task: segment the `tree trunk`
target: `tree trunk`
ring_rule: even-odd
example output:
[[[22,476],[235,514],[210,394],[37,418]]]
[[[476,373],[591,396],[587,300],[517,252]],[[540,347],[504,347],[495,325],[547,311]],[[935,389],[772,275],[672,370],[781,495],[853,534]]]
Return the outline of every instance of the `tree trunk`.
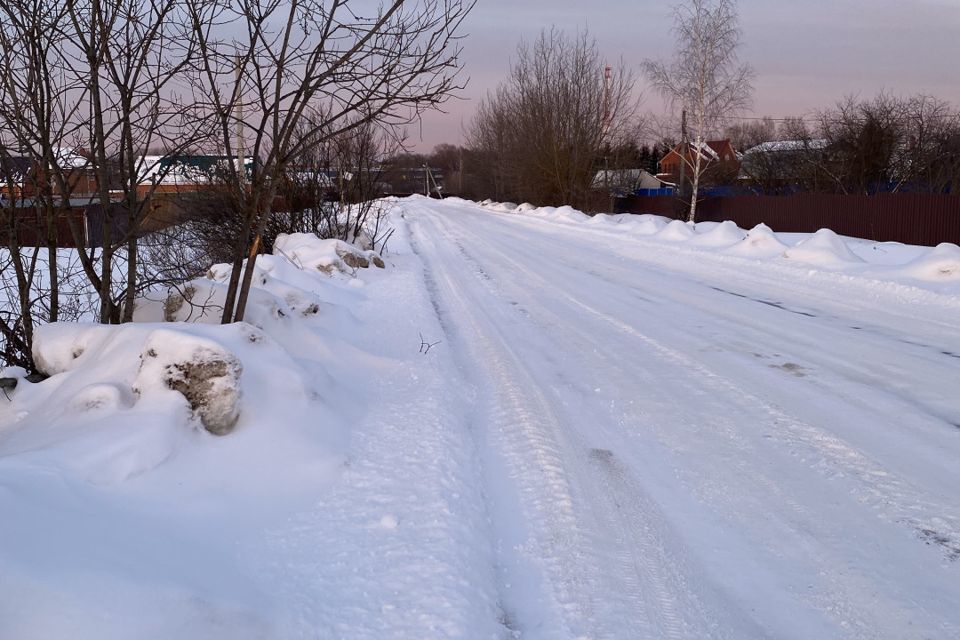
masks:
[[[251,213],[256,208],[256,199],[250,197],[246,203],[247,211],[243,212],[241,229],[239,230],[233,252],[234,257],[221,319],[221,324],[228,324],[234,321],[235,310],[238,296],[245,255],[248,249],[249,233],[255,219],[255,213]]]
[[[703,169],[702,164],[702,150],[704,143],[701,136],[698,135],[695,142],[696,146],[692,180],[692,190],[689,213],[687,222],[691,224],[695,224],[700,178]]]
[[[46,204],[47,240],[48,269],[49,281],[49,322],[53,323],[58,321],[59,315],[59,286],[58,257],[58,242],[56,220],[56,213],[51,203]]]

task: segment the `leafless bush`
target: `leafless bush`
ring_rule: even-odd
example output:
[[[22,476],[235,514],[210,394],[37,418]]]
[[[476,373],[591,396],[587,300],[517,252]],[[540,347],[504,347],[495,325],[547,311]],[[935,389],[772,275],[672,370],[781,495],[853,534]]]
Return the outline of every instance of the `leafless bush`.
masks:
[[[939,193],[955,190],[960,183],[960,118],[951,104],[925,94],[906,98],[882,93],[870,99],[847,96],[833,107],[816,112],[812,126],[798,119],[781,126],[781,136],[799,143],[805,152],[795,155],[796,166],[784,167],[785,156],[771,157],[772,168],[790,176],[795,184],[806,191],[866,194],[880,192],[913,191]]]
[[[200,54],[190,85],[200,112],[213,113],[220,151],[229,157],[247,151],[257,160],[251,173],[239,169],[226,176],[239,205],[242,231],[234,248],[223,322],[242,320],[256,261],[285,174],[304,150],[370,122],[404,123],[445,100],[457,86],[459,26],[474,3],[470,0],[393,0],[372,11],[369,4],[345,1],[332,4],[319,0],[284,3],[273,0],[186,0]],[[233,29],[209,27],[225,23]]]
[[[589,202],[594,175],[602,166],[604,151],[616,148],[622,142],[633,138],[636,131],[637,101],[633,94],[634,78],[621,63],[610,69],[609,79],[604,78],[608,66],[601,56],[596,42],[586,32],[570,36],[554,29],[542,33],[532,45],[521,43],[509,78],[481,103],[470,129],[470,145],[478,157],[471,162],[472,171],[479,173],[478,165],[488,167],[485,176],[490,194],[498,199],[509,198],[544,205],[568,204],[581,207]]]

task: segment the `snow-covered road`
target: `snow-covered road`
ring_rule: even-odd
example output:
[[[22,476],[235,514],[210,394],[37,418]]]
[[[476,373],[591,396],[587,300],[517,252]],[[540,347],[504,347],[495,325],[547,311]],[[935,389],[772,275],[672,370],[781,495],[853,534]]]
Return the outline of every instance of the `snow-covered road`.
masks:
[[[753,267],[584,224],[565,226],[517,215],[496,215],[471,204],[414,200],[403,204],[412,248],[422,262],[425,283],[444,335],[435,349],[449,351],[460,379],[447,382],[471,391],[465,433],[472,438],[485,508],[493,537],[494,587],[502,625],[525,638],[960,638],[960,313],[954,297],[918,296],[896,286],[820,276],[797,269]]]
[[[946,244],[934,250],[814,235],[791,257],[797,236],[719,226],[672,224],[647,216],[587,216],[570,210],[408,198],[395,203],[386,269],[340,267],[334,244],[304,233],[285,237],[259,260],[251,324],[222,325],[185,307],[183,322],[162,322],[146,313],[171,302],[169,291],[142,302],[143,321],[117,327],[62,324],[43,327],[36,347],[52,377],[0,397],[0,640],[317,640],[467,640],[960,639],[960,248]],[[183,395],[142,371],[159,354],[199,347],[243,362],[238,423],[231,435],[216,437],[200,428]],[[183,288],[222,293],[226,266]]]

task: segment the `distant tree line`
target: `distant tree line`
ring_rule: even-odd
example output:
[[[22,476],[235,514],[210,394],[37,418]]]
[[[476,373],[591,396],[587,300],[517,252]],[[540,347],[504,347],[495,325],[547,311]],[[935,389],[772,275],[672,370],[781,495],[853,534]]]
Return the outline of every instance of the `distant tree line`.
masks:
[[[831,108],[821,110],[807,118],[787,119],[776,124],[771,118],[729,129],[727,133],[741,144],[745,152],[742,173],[747,182],[768,193],[795,191],[853,194],[903,191],[937,193],[960,193],[960,114],[954,105],[929,95],[902,97],[882,93],[870,99],[846,97]],[[757,148],[760,143],[779,142],[783,144],[767,144]]]

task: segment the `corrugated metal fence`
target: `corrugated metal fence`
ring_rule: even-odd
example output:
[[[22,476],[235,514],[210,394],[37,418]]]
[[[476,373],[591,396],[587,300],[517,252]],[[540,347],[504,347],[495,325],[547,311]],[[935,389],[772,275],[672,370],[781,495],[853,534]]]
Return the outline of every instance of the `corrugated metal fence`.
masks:
[[[109,225],[111,232],[111,243],[118,243],[124,240],[129,228],[127,213],[117,205],[110,205],[106,210],[97,203],[84,206],[72,207],[56,215],[56,244],[62,248],[76,248],[77,240],[73,234],[73,228],[78,231],[81,245],[88,248],[103,246],[105,228]],[[21,207],[13,209],[0,209],[0,245],[6,245],[11,228],[16,230],[19,245],[25,247],[47,247],[47,222],[34,207]]]
[[[814,232],[821,228],[829,228],[840,234],[880,241],[896,241],[912,244],[933,246],[942,242],[960,243],[960,195],[896,193],[871,195],[798,194],[787,196],[738,196],[706,198],[698,204],[698,221],[713,221],[732,220],[741,227],[749,229],[759,223],[765,223],[777,232]],[[630,196],[616,200],[614,209],[619,213],[648,213],[673,217],[685,217],[685,208],[677,198],[666,196],[651,197]]]

